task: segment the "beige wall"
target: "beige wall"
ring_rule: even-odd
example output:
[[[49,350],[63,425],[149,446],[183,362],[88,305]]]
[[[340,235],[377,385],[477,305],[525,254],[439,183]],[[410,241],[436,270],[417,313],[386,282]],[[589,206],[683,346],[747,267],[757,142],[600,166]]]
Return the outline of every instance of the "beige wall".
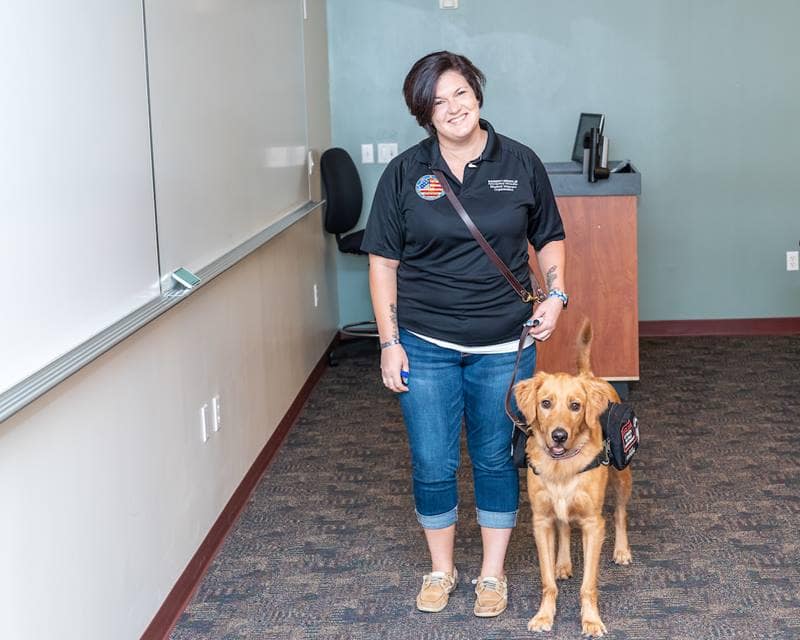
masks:
[[[101,640],[139,638],[284,414],[335,334],[338,316],[334,259],[335,245],[324,233],[319,209],[271,240],[268,244],[40,398],[0,426],[0,639]],[[310,146],[320,152],[330,145],[324,0],[310,0],[306,35]],[[222,399],[222,429],[202,443],[198,408],[217,393]],[[320,286],[319,307],[313,307],[313,284]]]

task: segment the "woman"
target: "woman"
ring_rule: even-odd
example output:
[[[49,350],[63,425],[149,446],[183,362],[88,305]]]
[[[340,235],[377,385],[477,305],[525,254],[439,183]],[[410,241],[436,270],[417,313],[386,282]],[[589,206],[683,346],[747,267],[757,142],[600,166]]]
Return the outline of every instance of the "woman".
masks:
[[[481,529],[483,557],[476,589],[475,616],[496,617],[507,607],[507,584],[504,568],[506,550],[516,519],[519,494],[518,473],[510,457],[512,426],[504,411],[504,396],[511,377],[521,325],[531,317],[541,322],[530,331],[530,343],[550,337],[565,303],[563,227],[543,164],[529,148],[498,134],[480,117],[485,77],[466,57],[443,51],[427,55],[413,65],[402,87],[410,112],[431,136],[395,158],[387,167],[377,188],[362,247],[370,256],[369,278],[372,301],[380,336],[382,377],[385,387],[399,394],[411,450],[416,515],[423,529],[433,565],[416,600],[421,611],[442,611],[459,579],[453,556],[458,499],[455,474],[459,465],[461,424],[464,419],[473,475],[478,523]],[[533,245],[550,295],[534,310],[521,300],[479,246],[453,208],[432,172],[442,170],[464,207],[497,253],[525,286],[529,283],[528,241]],[[532,376],[535,362],[535,346],[523,351],[519,377]]]

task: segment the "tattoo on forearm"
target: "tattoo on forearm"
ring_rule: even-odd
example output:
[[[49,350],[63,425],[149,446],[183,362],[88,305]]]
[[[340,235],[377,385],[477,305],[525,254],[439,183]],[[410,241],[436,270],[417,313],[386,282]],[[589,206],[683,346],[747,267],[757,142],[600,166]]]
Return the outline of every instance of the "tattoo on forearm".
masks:
[[[397,318],[397,308],[396,304],[390,304],[390,318],[392,322],[392,327],[393,335],[392,333],[394,339],[399,341],[399,330]]]
[[[380,348],[384,349],[394,345],[400,344],[399,329],[397,319],[397,309],[395,304],[390,304],[390,318],[392,325],[392,335],[389,340],[380,343]]]
[[[553,266],[547,271],[546,278],[546,286],[548,291],[553,288],[553,284],[558,277],[557,270],[557,266]]]

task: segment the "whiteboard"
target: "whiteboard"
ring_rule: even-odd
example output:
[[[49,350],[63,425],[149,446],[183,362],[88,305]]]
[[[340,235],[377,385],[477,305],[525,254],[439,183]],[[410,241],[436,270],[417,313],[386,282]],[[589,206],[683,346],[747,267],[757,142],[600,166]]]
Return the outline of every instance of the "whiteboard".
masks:
[[[11,386],[160,294],[151,170],[141,3],[128,0],[41,0],[34,2],[0,2],[0,236],[0,391]]]
[[[169,274],[180,265],[196,271],[249,238],[310,199],[306,165],[307,148],[303,35],[303,1],[295,0],[148,0],[145,4],[158,235],[162,274]]]
[[[307,136],[302,0],[10,0],[0,3],[0,190],[0,412],[7,416],[174,303],[170,275],[179,265],[211,275],[228,266],[308,207]]]

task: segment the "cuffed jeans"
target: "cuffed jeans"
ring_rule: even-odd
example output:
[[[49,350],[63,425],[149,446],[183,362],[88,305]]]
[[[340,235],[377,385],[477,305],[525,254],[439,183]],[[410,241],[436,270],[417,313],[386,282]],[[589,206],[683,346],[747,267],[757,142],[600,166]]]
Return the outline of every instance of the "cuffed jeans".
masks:
[[[436,529],[448,527],[456,522],[458,500],[456,474],[460,461],[460,437],[462,417],[465,423],[468,449],[472,463],[477,519],[480,527],[511,528],[515,525],[519,496],[518,472],[511,458],[512,423],[505,412],[505,396],[515,363],[516,353],[488,354],[465,354],[435,345],[401,329],[400,338],[409,360],[409,391],[399,394],[411,450],[414,495],[417,517],[424,529]],[[535,347],[531,346],[523,351],[517,380],[532,376],[535,365]]]

